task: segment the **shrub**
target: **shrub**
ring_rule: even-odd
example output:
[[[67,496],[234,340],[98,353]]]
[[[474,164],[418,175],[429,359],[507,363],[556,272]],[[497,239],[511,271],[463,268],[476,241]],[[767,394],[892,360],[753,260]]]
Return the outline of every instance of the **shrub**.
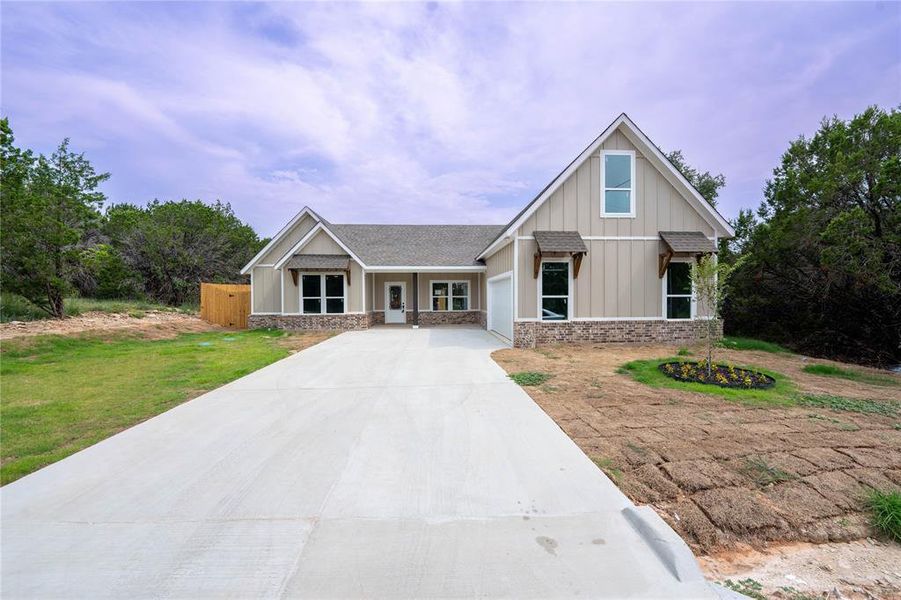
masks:
[[[874,490],[867,497],[867,504],[872,514],[872,523],[876,529],[896,542],[901,543],[901,492],[895,491],[890,492]]]

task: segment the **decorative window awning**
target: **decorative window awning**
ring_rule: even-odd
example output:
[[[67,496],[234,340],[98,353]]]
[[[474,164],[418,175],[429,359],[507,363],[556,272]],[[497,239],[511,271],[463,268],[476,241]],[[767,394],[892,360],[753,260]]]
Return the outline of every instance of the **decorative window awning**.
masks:
[[[543,258],[565,257],[573,256],[573,278],[578,277],[582,259],[588,250],[580,234],[575,231],[534,231],[533,236],[539,249],[534,256],[534,267],[533,278],[537,278],[540,271],[541,262]]]
[[[289,269],[295,285],[297,285],[299,272],[336,272],[341,271],[346,273],[347,284],[351,285],[350,273],[351,257],[347,255],[302,254],[293,255],[283,267]]]
[[[672,258],[677,254],[703,255],[717,252],[716,244],[703,233],[695,231],[696,232],[660,232],[661,239],[667,247],[666,252],[660,254],[658,277],[663,277]]]

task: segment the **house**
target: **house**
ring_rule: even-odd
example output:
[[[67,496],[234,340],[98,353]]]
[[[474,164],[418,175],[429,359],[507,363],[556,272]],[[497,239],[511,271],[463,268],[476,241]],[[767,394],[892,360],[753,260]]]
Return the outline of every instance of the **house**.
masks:
[[[419,325],[478,324],[521,347],[550,342],[659,341],[696,339],[706,309],[695,301],[688,273],[690,261],[702,254],[716,252],[717,240],[735,235],[731,225],[699,194],[626,114],[622,114],[506,225],[363,225],[330,223],[309,208],[302,209],[241,271],[251,276],[251,327],[275,327],[291,329],[360,329],[387,322]]]

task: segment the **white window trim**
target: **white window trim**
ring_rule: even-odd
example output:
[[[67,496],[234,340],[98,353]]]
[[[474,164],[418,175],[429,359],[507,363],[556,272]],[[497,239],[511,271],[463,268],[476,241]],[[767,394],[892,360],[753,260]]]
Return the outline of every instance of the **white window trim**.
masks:
[[[348,310],[347,277],[345,272],[339,271],[334,272],[298,272],[298,278],[299,310],[298,314],[324,315],[347,314]],[[304,298],[303,291],[303,276],[320,276],[320,297],[322,312],[314,313],[305,313],[303,305]],[[340,313],[332,313],[326,312],[326,300],[338,298],[335,296],[326,296],[326,287],[325,277],[332,275],[341,275],[343,284],[343,311]],[[315,299],[313,296],[305,298],[309,299]]]
[[[635,151],[629,150],[602,150],[601,153],[600,177],[601,181],[600,216],[603,218],[636,218],[636,213],[637,196],[636,189],[637,185],[636,176],[636,155]],[[606,191],[611,190],[618,190],[622,191],[628,188],[608,188],[606,184],[606,155],[623,155],[630,156],[631,160],[630,169],[630,179],[631,185],[628,189],[630,193],[630,213],[607,213],[605,203]]]
[[[669,265],[662,279],[662,318],[669,321],[686,321],[696,319],[696,299],[694,283],[691,284],[691,295],[681,294],[673,294],[672,297],[690,297],[690,316],[687,318],[669,318],[667,315],[667,298],[671,296],[668,293],[668,277]],[[689,269],[694,258],[686,257],[688,258],[671,258],[670,264],[677,263],[689,263]]]
[[[571,258],[561,259],[555,259],[550,258],[541,260],[539,274],[537,281],[537,320],[544,322],[565,322],[573,320],[574,303],[573,290],[573,267]],[[563,320],[554,320],[544,319],[542,311],[543,289],[543,267],[545,263],[566,263],[568,266],[568,293],[565,297],[567,298],[567,318]],[[565,296],[546,296],[549,297],[561,298]]]
[[[467,312],[471,310],[471,280],[429,280],[429,295],[430,301],[428,309],[421,312]],[[434,293],[434,283],[444,283],[448,284],[448,308],[445,310],[433,310],[435,297]],[[467,292],[466,295],[466,309],[453,309],[453,299],[464,297],[453,295],[453,283],[465,283]]]

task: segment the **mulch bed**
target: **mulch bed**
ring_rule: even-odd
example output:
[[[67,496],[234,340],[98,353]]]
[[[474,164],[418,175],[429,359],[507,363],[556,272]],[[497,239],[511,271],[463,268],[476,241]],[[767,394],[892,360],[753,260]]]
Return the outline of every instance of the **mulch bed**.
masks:
[[[766,389],[775,386],[775,379],[762,373],[734,366],[721,364],[712,364],[709,369],[703,362],[678,361],[661,363],[657,369],[666,376],[679,381],[706,384],[727,388],[750,389]]]

